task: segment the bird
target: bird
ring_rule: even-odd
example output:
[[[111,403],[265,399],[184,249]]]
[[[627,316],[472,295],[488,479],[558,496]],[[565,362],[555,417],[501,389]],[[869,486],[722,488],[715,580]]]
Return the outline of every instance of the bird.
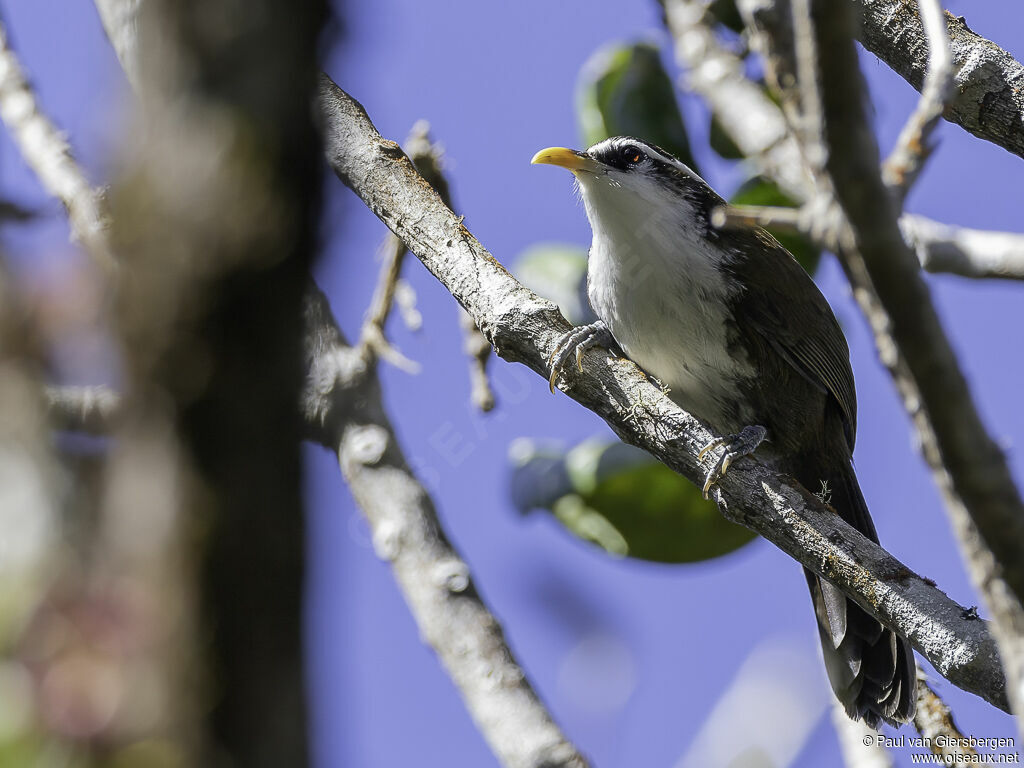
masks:
[[[532,163],[559,166],[571,171],[593,233],[587,265],[587,296],[598,321],[572,329],[560,339],[549,363],[552,390],[572,356],[582,369],[582,352],[597,345],[623,353],[664,386],[669,397],[720,435],[700,455],[723,449],[703,482],[705,497],[733,462],[753,453],[767,439],[779,468],[828,503],[844,520],[877,544],[879,539],[852,465],[858,409],[847,341],[833,311],[807,272],[777,240],[760,227],[720,229],[712,225],[712,213],[726,202],[693,170],[657,146],[633,137],[616,135],[581,151],[555,146],[535,153]],[[827,580],[804,569],[813,601],[828,679],[847,715],[874,728],[883,721],[895,726],[913,720],[916,704],[916,667],[910,642],[876,620]]]

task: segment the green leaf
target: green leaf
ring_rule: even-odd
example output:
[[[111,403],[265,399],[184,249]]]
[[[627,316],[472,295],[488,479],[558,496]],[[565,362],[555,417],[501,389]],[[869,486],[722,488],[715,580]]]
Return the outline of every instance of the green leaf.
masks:
[[[530,441],[524,442],[534,448],[534,453],[524,461],[525,454],[519,449],[511,487],[521,509],[524,501],[552,511],[557,519],[576,536],[600,547],[610,554],[666,563],[696,562],[724,555],[754,539],[752,532],[723,518],[714,504],[703,499],[698,488],[639,449],[617,442],[590,439],[565,453],[562,472],[553,466],[551,449]]]
[[[596,319],[586,297],[587,250],[578,246],[559,243],[542,243],[530,247],[517,257],[513,271],[518,279],[531,290],[555,302],[566,319],[574,325],[586,324]]]
[[[781,190],[774,182],[763,177],[755,176],[743,183],[728,202],[733,205],[771,206],[795,208],[799,205]],[[786,249],[790,251],[809,274],[814,274],[820,261],[821,251],[802,235],[789,232],[784,232],[768,229]]]
[[[576,93],[577,114],[584,146],[590,146],[610,136],[622,135],[634,136],[659,146],[697,171],[672,81],[663,66],[658,48],[650,43],[620,44],[605,46],[592,55],[581,70]]]

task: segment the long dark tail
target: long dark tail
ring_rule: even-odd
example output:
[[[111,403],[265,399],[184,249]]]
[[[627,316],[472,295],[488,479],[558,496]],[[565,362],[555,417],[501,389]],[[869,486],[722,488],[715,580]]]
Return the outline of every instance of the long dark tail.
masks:
[[[850,717],[863,720],[874,729],[881,719],[894,725],[910,721],[914,716],[916,705],[916,668],[911,645],[874,619],[833,585],[805,569],[817,617],[825,664],[832,689]],[[826,479],[831,498],[830,503],[846,521],[878,544],[878,537],[852,467],[848,462],[844,466],[830,472]]]

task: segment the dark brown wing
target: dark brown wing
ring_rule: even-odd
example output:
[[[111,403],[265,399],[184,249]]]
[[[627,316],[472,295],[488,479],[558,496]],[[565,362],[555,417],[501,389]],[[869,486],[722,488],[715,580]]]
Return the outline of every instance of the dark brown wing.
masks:
[[[846,441],[852,454],[856,432],[856,395],[846,339],[829,305],[807,273],[787,250],[764,230],[753,229],[732,234],[738,244],[734,261],[727,267],[746,288],[736,305],[737,321],[748,330],[755,332],[798,372],[816,387],[831,394],[841,410]]]

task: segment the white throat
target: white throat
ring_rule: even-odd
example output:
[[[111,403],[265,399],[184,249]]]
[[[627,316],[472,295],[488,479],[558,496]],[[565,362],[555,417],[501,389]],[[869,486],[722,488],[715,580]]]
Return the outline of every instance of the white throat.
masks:
[[[675,195],[669,197],[679,205],[666,205],[666,192],[656,178],[608,174],[579,174],[579,187],[593,232],[588,271],[588,294],[595,312],[603,320],[628,356],[671,389],[670,397],[720,431],[735,431],[744,425],[732,423],[743,416],[734,412],[742,397],[730,391],[724,382],[753,375],[752,369],[737,349],[730,349],[725,317],[731,300],[740,287],[727,279],[720,266],[727,256],[708,240],[693,208]]]

